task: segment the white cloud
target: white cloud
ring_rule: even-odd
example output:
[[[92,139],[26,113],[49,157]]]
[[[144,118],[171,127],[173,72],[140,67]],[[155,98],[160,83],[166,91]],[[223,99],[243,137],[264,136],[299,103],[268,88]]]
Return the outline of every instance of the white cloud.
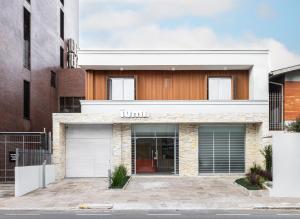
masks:
[[[246,34],[241,37],[232,35],[224,36],[220,36],[209,27],[197,26],[188,27],[175,25],[175,28],[164,28],[160,25],[162,21],[173,21],[187,16],[204,17],[216,16],[234,9],[238,4],[239,0],[80,0],[80,9],[81,15],[80,26],[81,36],[85,37],[80,39],[80,47],[84,49],[88,48],[95,49],[99,48],[104,49],[207,49],[269,49],[273,69],[294,65],[300,63],[300,59],[299,55],[292,53],[281,43],[271,38],[265,38],[261,39],[252,35]],[[257,9],[258,15],[264,18],[269,19],[276,15],[271,5],[261,3]]]
[[[257,14],[261,17],[265,19],[268,19],[269,20],[275,17],[276,15],[276,13],[273,7],[272,6],[272,5],[266,3],[262,3],[258,5]]]
[[[236,5],[236,0],[157,0],[80,0],[81,13],[82,17],[80,24],[82,30],[88,31],[97,30],[105,31],[117,28],[123,28],[134,27],[152,24],[164,20],[186,16],[212,16],[220,14],[233,9]]]
[[[231,36],[224,37],[219,36],[211,29],[207,27],[181,27],[170,29],[162,28],[156,25],[150,25],[148,26],[140,27],[128,30],[114,30],[109,37],[100,34],[81,42],[81,49],[142,49],[270,49],[270,57],[272,70],[300,63],[300,56],[289,51],[282,43],[271,38],[267,38],[261,39],[251,35],[244,35],[243,37],[239,38]]]

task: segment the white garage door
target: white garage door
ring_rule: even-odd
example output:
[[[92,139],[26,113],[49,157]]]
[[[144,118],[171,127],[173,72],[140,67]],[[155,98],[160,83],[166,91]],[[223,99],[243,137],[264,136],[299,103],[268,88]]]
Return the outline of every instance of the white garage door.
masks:
[[[112,125],[68,125],[66,133],[66,177],[107,177],[108,173],[109,164],[112,133]]]

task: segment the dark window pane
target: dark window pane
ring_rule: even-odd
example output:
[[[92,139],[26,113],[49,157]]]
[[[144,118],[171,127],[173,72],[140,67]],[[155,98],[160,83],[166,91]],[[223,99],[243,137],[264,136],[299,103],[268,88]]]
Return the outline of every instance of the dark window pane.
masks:
[[[64,50],[61,46],[60,48],[60,67],[63,68],[64,68]]]
[[[60,97],[60,112],[63,113],[80,113],[81,111],[80,99],[81,100],[85,99],[82,97]]]
[[[31,33],[30,35],[31,30],[30,13],[27,9],[24,8],[23,28],[24,36],[23,54],[24,62],[24,67],[30,70],[31,64],[30,56],[31,44]]]
[[[63,6],[64,4],[64,0],[60,0],[60,1],[62,4]]]
[[[52,71],[51,72],[51,82],[50,80],[51,87],[56,88],[56,73]]]
[[[30,82],[26,81],[24,81],[23,88],[23,114],[24,118],[29,120],[30,118]]]
[[[60,35],[61,39],[64,39],[64,13],[61,9],[60,11]]]

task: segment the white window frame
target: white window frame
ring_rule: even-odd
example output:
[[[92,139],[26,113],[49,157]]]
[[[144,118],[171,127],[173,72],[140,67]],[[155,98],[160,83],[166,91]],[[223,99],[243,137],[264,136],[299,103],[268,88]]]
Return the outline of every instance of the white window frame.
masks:
[[[109,80],[108,95],[109,93],[108,99],[111,100],[135,100],[135,84],[136,82],[134,77],[110,77]],[[114,79],[117,83],[118,80],[120,84],[119,87],[120,97],[113,97],[113,87]],[[132,90],[128,92],[128,88],[126,86],[130,85],[130,83],[126,85],[126,82],[131,82],[129,81],[133,82],[133,87],[129,88]]]
[[[208,77],[208,100],[224,100],[224,101],[228,100],[232,100],[233,98],[233,82],[232,77],[228,76],[211,76],[213,77]],[[224,91],[220,85],[220,82],[222,79],[231,81],[230,82],[230,95],[226,95],[228,96],[228,98],[226,97],[222,98],[221,96],[224,92]],[[220,80],[216,82],[219,84],[217,88],[214,88],[215,96],[212,95],[211,88],[210,80]],[[215,97],[216,96],[218,97]]]

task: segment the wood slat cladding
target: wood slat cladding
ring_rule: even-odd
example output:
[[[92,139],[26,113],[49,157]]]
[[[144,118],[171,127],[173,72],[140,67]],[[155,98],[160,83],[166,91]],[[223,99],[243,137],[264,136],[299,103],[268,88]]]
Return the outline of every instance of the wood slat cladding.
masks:
[[[300,118],[300,82],[298,81],[286,81],[285,84],[284,96],[285,100],[284,102],[285,112],[285,116],[284,114],[285,120],[295,120]]]
[[[185,70],[171,71],[147,70],[143,71],[87,71],[86,80],[86,98],[90,100],[103,100],[107,99],[107,81],[109,77],[136,77],[136,99],[139,100],[206,100],[208,95],[207,92],[207,82],[209,77],[231,77],[233,86],[234,99],[239,100],[245,100],[249,99],[249,73],[247,70],[233,71],[189,71]]]

